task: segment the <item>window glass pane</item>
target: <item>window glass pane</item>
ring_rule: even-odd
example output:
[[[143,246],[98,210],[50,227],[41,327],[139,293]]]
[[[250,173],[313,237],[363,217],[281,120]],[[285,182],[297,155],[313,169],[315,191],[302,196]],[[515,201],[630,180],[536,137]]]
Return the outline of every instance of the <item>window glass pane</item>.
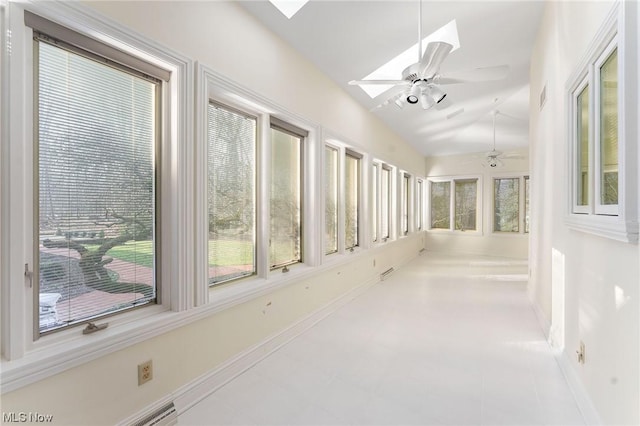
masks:
[[[390,170],[382,168],[381,181],[381,238],[389,238],[389,224],[390,216],[389,218],[390,206],[389,202],[390,200]]]
[[[525,189],[525,219],[524,228],[525,226],[524,232],[529,234],[530,220],[530,178],[526,175],[524,179]]]
[[[378,225],[377,221],[378,207],[378,165],[373,164],[372,169],[372,230],[372,239],[374,242],[378,240]]]
[[[347,154],[345,157],[345,248],[351,248],[358,245],[359,207],[359,181],[360,159]]]
[[[39,203],[39,331],[46,331],[153,301],[156,295],[154,266],[155,262],[155,196],[154,151],[156,142],[157,84],[43,42],[38,42],[37,117]]]
[[[600,72],[601,97],[600,114],[601,129],[600,136],[600,149],[601,155],[600,174],[601,186],[600,203],[606,205],[614,205],[618,204],[618,104],[617,49],[609,57],[602,66]]]
[[[505,178],[501,179],[494,179],[494,230],[502,232],[519,232],[519,178]]]
[[[431,228],[436,229],[450,229],[450,182],[431,182],[431,192],[430,196],[431,210]]]
[[[325,147],[325,254],[337,252],[338,248],[338,157],[338,150],[329,147]]]
[[[417,184],[417,189],[416,212],[416,228],[421,231],[423,227],[423,181],[418,179]]]
[[[272,268],[301,261],[301,235],[302,230],[301,219],[301,149],[302,137],[293,135],[272,127],[271,134],[272,149],[271,154],[271,207],[270,263]]]
[[[477,179],[468,180],[455,180],[455,230],[476,230],[476,217],[477,195]]]
[[[402,231],[404,235],[408,234],[408,224],[409,202],[409,187],[410,189],[409,181],[410,179],[408,175],[404,174],[403,177],[403,186],[402,190],[403,195],[402,214]]]
[[[208,271],[209,283],[213,284],[253,274],[256,270],[255,263],[255,153],[257,124],[255,119],[241,115],[213,104],[209,104],[208,109],[208,257],[209,267]]]
[[[577,97],[577,132],[578,150],[577,154],[578,162],[578,173],[577,180],[578,186],[577,201],[577,205],[584,206],[589,205],[589,196],[588,192],[589,182],[589,89],[588,84]]]

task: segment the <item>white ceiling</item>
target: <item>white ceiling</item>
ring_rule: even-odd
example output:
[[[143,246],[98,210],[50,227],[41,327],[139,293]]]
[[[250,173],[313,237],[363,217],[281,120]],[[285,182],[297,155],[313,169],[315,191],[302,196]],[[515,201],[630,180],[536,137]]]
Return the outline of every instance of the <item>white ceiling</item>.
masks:
[[[377,115],[400,135],[425,155],[445,155],[489,151],[492,144],[492,111],[496,97],[499,111],[506,115],[498,115],[496,129],[497,148],[504,151],[528,146],[529,60],[544,6],[543,1],[436,1],[424,0],[422,32],[424,37],[456,18],[461,48],[448,55],[439,72],[444,77],[449,72],[507,64],[511,68],[505,80],[442,86],[448,94],[443,106],[425,111],[418,104],[400,109],[393,105],[375,109],[373,113]],[[374,108],[382,100],[372,99],[356,86],[349,86],[347,81],[363,78],[381,65],[416,43],[418,38],[418,1],[381,0],[369,1],[340,1],[312,0],[289,20],[266,0],[242,2],[243,7],[312,62],[366,108]],[[464,112],[447,120],[448,115],[464,107]]]

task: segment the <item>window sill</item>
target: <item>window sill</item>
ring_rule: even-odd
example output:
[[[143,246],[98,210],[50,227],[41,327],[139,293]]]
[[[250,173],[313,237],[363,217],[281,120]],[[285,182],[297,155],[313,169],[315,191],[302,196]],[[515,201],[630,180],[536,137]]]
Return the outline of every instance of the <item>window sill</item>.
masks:
[[[570,214],[565,219],[565,224],[569,229],[627,243],[637,244],[639,231],[638,222],[628,221],[623,221],[620,217],[614,216],[585,215],[579,214]]]
[[[483,232],[479,230],[475,230],[473,231],[469,230],[465,231],[458,230],[442,229],[430,229],[426,232],[436,235],[439,234],[448,235],[452,235],[469,236],[478,237],[483,236]]]

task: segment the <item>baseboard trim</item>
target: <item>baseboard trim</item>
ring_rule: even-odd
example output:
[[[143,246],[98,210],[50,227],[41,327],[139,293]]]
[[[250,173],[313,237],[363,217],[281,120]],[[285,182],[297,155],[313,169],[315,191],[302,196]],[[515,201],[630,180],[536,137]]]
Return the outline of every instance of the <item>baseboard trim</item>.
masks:
[[[527,292],[528,294],[531,305],[540,326],[542,330],[546,340],[551,344],[550,337],[551,325],[549,321],[540,307],[533,298],[531,293]]]
[[[148,415],[170,401],[174,402],[179,415],[185,412],[233,379],[320,321],[361,294],[379,281],[379,277],[375,276],[369,279],[362,284],[342,295],[281,331],[276,333],[224,362],[220,366],[196,379],[118,423],[118,426],[125,426],[133,424],[140,419]]]
[[[564,350],[555,352],[556,359],[565,378],[573,394],[579,409],[584,419],[586,425],[598,426],[603,425],[602,420],[592,401],[584,387],[577,373],[573,367],[566,351]]]

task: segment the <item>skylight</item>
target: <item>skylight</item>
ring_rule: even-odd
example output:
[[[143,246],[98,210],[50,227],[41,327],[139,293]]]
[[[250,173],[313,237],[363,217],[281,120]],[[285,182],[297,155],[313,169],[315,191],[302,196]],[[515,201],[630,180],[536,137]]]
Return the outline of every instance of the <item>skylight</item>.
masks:
[[[299,11],[309,0],[269,0],[275,7],[289,19]]]
[[[400,79],[403,71],[405,68],[417,62],[417,58],[418,42],[389,61],[368,75],[363,78],[364,80],[391,79]],[[432,33],[423,39],[422,44],[422,53],[426,50],[427,44],[433,41],[441,41],[449,43],[453,46],[452,52],[458,49],[460,45],[458,37],[457,26],[455,19]],[[391,85],[359,85],[372,99],[394,86]]]

